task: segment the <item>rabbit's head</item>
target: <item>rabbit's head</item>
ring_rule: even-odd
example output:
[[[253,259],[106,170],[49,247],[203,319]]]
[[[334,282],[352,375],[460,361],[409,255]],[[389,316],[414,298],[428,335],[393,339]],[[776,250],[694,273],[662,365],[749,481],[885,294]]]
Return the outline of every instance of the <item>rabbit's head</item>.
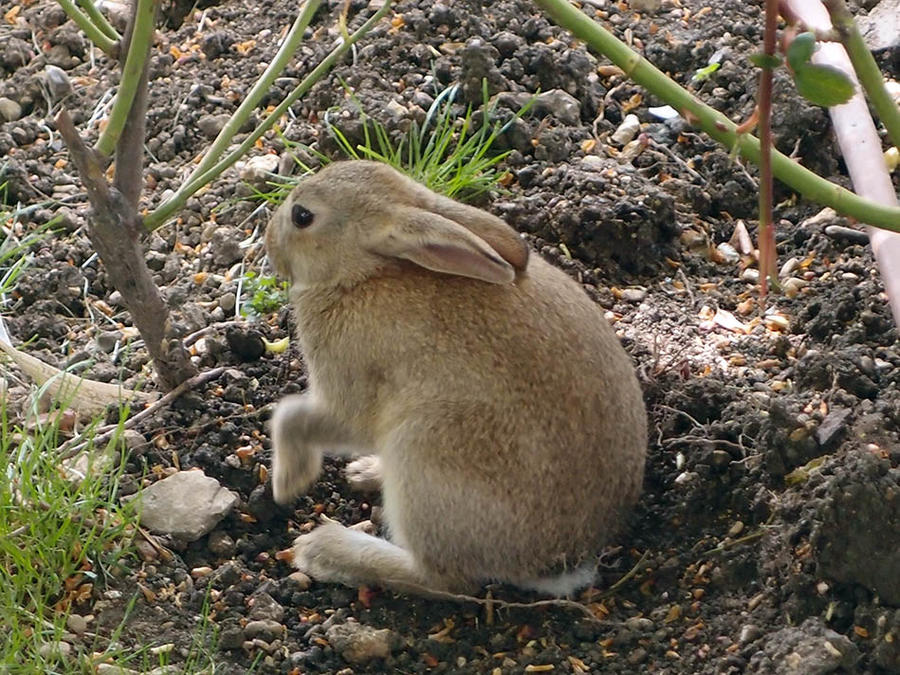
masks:
[[[401,259],[433,271],[463,276],[493,283],[510,283],[528,264],[528,248],[516,232],[501,220],[485,212],[436,194],[390,167],[378,162],[358,160],[332,163],[314,175],[302,180],[276,212],[268,226],[266,238],[268,255],[278,273],[288,279],[295,288],[350,284],[360,281]]]

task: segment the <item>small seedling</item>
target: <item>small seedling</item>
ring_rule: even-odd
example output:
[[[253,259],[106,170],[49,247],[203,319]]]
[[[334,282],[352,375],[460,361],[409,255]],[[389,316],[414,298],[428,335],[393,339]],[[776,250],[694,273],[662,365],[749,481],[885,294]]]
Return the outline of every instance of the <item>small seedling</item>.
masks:
[[[252,271],[248,271],[244,276],[243,283],[249,297],[247,301],[241,305],[240,314],[246,318],[252,318],[271,314],[277,311],[287,303],[287,282],[280,281],[273,276],[262,276]]]

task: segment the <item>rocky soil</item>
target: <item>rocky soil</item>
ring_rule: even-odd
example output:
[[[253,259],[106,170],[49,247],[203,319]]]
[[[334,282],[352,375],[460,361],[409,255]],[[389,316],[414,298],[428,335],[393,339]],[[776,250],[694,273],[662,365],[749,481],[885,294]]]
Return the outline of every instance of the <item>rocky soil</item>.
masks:
[[[581,280],[612,321],[640,372],[650,418],[651,440],[644,497],[628,528],[602,557],[597,585],[576,599],[584,605],[502,606],[537,600],[507,588],[491,588],[494,607],[419,599],[318,583],[292,571],[276,554],[324,514],[348,524],[378,516],[378,500],[352,494],[335,460],[309,495],[288,509],[275,507],[266,478],[270,449],[265,425],[275,399],[304,388],[303,364],[295,348],[272,355],[262,345],[290,334],[287,309],[242,318],[249,301],[244,272],[269,273],[261,246],[267,215],[236,169],[193,198],[177,219],[146,238],[146,257],[202,370],[224,365],[226,372],[138,426],[120,488],[126,496],[153,485],[144,524],[159,535],[135,539],[138,553],[126,574],[100,585],[73,610],[95,634],[110,635],[135,593],[138,599],[119,641],[126,645],[172,645],[176,664],[190,646],[206,598],[217,630],[216,672],[317,672],[892,673],[900,669],[900,349],[865,236],[834,215],[778,191],[778,250],[784,288],[758,313],[755,264],[743,234],[755,235],[756,174],[680,119],[659,120],[649,109],[661,104],[549,22],[526,0],[405,1],[295,108],[278,136],[269,134],[252,154],[273,156],[282,175],[294,171],[287,140],[338,156],[326,119],[354,141],[362,138],[360,106],[397,136],[421,119],[442,89],[460,84],[456,107],[480,103],[483,77],[505,120],[537,90],[545,97],[500,138],[509,181],[481,204],[524,233],[537,251]],[[63,104],[86,138],[94,138],[117,78],[114,68],[48,0],[36,0],[7,15],[0,30],[0,168],[7,205],[26,207],[13,227],[21,234],[61,215],[56,233],[34,249],[32,265],[3,310],[10,333],[32,353],[57,366],[90,360],[89,377],[133,384],[148,373],[148,358],[86,237],[87,200],[51,119]],[[190,11],[179,28],[161,28],[152,56],[145,198],[148,208],[177,186],[273,55],[298,6],[283,0],[221,0]],[[752,112],[756,73],[746,59],[762,41],[759,3],[682,0],[612,2],[593,0],[584,6],[663,70],[738,121]],[[777,146],[824,175],[847,185],[825,112],[795,98],[786,79],[778,79]],[[298,56],[263,104],[276,103],[333,45],[340,2],[326,2]],[[49,87],[45,73],[51,64],[68,75],[72,93]],[[186,515],[152,521],[152,502],[184,507]],[[188,498],[209,489],[216,512],[202,515]],[[897,76],[897,50],[879,51],[881,67]],[[704,82],[690,79],[715,56],[722,66]],[[353,0],[353,29],[374,9]],[[177,473],[199,467],[211,482]],[[92,650],[73,632],[73,653]],[[168,23],[178,24],[178,10],[168,7]],[[315,154],[300,150],[300,157],[315,166]]]

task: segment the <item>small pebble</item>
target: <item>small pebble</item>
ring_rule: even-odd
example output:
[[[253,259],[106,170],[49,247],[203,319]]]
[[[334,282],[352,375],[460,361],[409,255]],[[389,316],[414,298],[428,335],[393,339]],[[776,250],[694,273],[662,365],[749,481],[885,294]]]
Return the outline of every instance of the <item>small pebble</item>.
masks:
[[[285,627],[280,623],[272,619],[259,619],[248,622],[244,629],[244,635],[246,639],[253,640],[258,638],[269,642],[281,636],[285,632]]]
[[[683,472],[676,477],[674,482],[678,485],[685,485],[699,479],[699,475],[695,472]]]
[[[734,537],[740,534],[744,529],[744,523],[741,521],[736,521],[729,529],[727,534],[731,537]]]
[[[624,145],[633,139],[637,134],[640,129],[640,122],[637,116],[633,114],[628,114],[620,125],[611,136],[610,140],[617,145]]]
[[[868,243],[869,239],[867,232],[838,225],[830,225],[825,228],[825,234],[829,237],[838,241],[843,241],[851,243],[864,245]]]
[[[627,302],[636,304],[641,302],[647,297],[647,289],[638,287],[624,289],[622,292],[622,299]]]
[[[87,621],[83,616],[73,613],[68,616],[66,620],[66,625],[69,630],[79,636],[86,632],[87,628]]]
[[[209,534],[207,546],[212,553],[222,557],[230,557],[235,552],[235,543],[232,537],[225,532],[217,530]]]
[[[763,632],[759,627],[753,624],[746,624],[741,628],[738,640],[740,645],[745,645],[753,642],[762,636]]]
[[[748,282],[755,283],[759,282],[759,273],[758,269],[754,268],[746,268],[741,274],[741,280]]]

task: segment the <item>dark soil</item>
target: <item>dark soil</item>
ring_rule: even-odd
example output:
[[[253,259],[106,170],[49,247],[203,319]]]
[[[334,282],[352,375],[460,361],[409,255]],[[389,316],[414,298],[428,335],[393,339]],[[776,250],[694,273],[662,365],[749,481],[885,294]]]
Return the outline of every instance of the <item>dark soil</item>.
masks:
[[[144,547],[126,576],[111,580],[75,612],[92,616],[91,631],[109,634],[140,584],[143,589],[120,642],[127,645],[174,643],[176,663],[190,646],[207,595],[219,630],[217,672],[325,672],[545,672],[672,673],[900,673],[900,349],[869,248],[824,234],[833,218],[809,220],[819,209],[779,191],[778,254],[794,292],[769,297],[767,315],[758,318],[751,258],[720,246],[745,224],[755,234],[756,173],[679,119],[663,122],[647,111],[659,103],[552,25],[526,0],[436,2],[407,0],[302,101],[282,127],[285,137],[336,154],[323,122],[327,116],[353,140],[362,137],[360,113],[339,82],[341,77],[368,114],[398,134],[423,115],[440,89],[460,82],[459,107],[480,102],[482,77],[501,101],[498,115],[512,117],[526,92],[562,90],[578,102],[575,113],[556,106],[538,107],[503,135],[511,184],[482,204],[528,235],[535,249],[583,281],[614,323],[641,376],[652,426],[644,497],[628,528],[601,560],[598,585],[581,596],[594,618],[566,606],[497,608],[490,617],[481,606],[397,596],[380,590],[297,583],[276,555],[323,513],[348,525],[377,515],[377,503],[350,493],[338,462],[330,462],[314,490],[289,509],[275,507],[265,477],[270,448],[265,425],[274,400],[304,388],[303,365],[295,349],[259,356],[259,335],[275,341],[291,331],[288,311],[231,326],[240,275],[247,269],[266,272],[261,235],[268,212],[236,197],[250,193],[234,171],[190,200],[178,219],[147,238],[147,259],[184,335],[212,327],[194,355],[200,367],[228,366],[222,378],[184,396],[138,429],[150,444],[128,459],[123,494],[174,469],[198,467],[241,495],[241,506],[206,538],[186,544],[161,539],[169,552]],[[91,357],[91,378],[132,382],[148,369],[147,357],[86,239],[87,199],[53,123],[42,74],[47,63],[67,71],[74,91],[64,102],[86,138],[97,137],[96,102],[118,82],[114,69],[47,0],[37,0],[0,29],[0,95],[19,104],[20,115],[0,126],[0,163],[7,204],[23,203],[27,229],[62,214],[62,230],[35,250],[32,264],[5,313],[11,333],[33,353],[58,366]],[[145,196],[149,208],[176,186],[270,58],[298,7],[283,0],[225,1],[191,13],[179,29],[163,29],[152,51]],[[746,58],[762,41],[758,4],[664,0],[659,11],[639,15],[624,3],[586,2],[611,27],[682,84],[721,50],[722,67],[695,90],[737,121],[752,111],[756,75]],[[845,184],[826,113],[797,99],[780,79],[776,118],[778,146],[815,170]],[[349,664],[325,637],[326,629],[351,620],[391,632],[389,658]],[[298,57],[264,103],[275,103],[332,47],[337,1],[321,10]],[[637,114],[650,144],[629,160],[608,139],[629,112]],[[284,632],[254,639],[244,631],[249,617],[278,620]],[[535,600],[507,588],[493,588],[493,598],[519,602]],[[256,153],[284,151],[284,141],[270,134]],[[356,1],[351,29],[373,10]],[[738,332],[714,317],[740,320]],[[610,595],[603,591],[633,571]]]

